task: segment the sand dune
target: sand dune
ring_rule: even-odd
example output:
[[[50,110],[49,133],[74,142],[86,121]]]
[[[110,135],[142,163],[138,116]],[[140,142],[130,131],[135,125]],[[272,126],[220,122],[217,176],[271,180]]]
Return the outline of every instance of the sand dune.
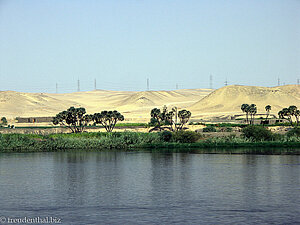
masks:
[[[123,106],[128,107],[126,106],[141,107],[154,107],[152,106],[160,107],[163,105],[167,105],[179,104],[179,106],[184,107],[188,106],[189,105],[197,99],[205,97],[207,94],[211,92],[210,90],[202,89],[189,89],[191,90],[183,89],[185,90],[169,91],[146,91],[134,93],[133,95],[127,97],[125,100],[121,101],[119,106]]]
[[[214,114],[222,114],[226,115],[231,114],[241,114],[241,105],[245,103],[250,104],[256,104],[258,109],[258,113],[265,113],[265,106],[269,104],[272,108],[271,113],[275,114],[284,107],[287,107],[291,105],[295,105],[300,108],[300,87],[297,85],[289,85],[269,88],[265,87],[230,85],[232,86],[227,86],[214,91],[190,107],[189,108],[193,113],[194,111],[194,116],[202,114],[207,114],[205,115]]]
[[[79,107],[85,107],[88,113],[92,113],[99,112],[103,110],[117,110],[124,114],[126,121],[149,121],[150,115],[150,110],[155,107],[161,108],[164,104],[170,108],[176,105],[179,109],[188,108],[192,113],[192,118],[197,119],[207,117],[241,114],[240,106],[244,103],[253,103],[257,105],[258,109],[258,113],[265,113],[265,105],[269,104],[273,107],[271,113],[275,114],[284,107],[291,105],[295,105],[300,108],[300,86],[296,85],[289,85],[269,88],[263,87],[233,85],[221,88],[212,92],[212,89],[185,89],[173,91],[143,91],[139,92],[133,91],[115,91],[99,90],[84,92],[78,92],[63,94],[31,93],[24,93],[12,91],[4,91],[0,92],[0,116],[5,116],[8,118],[36,116],[54,116],[59,112],[72,106]]]
[[[194,103],[211,92],[209,89],[183,89],[185,90],[167,91],[145,91],[141,92],[127,91],[115,91],[99,90],[84,92],[78,92],[62,94],[34,93],[25,93],[10,91],[0,92],[0,116],[5,116],[8,118],[38,116],[54,116],[59,112],[68,108],[71,106],[80,107],[78,106],[85,107],[88,113],[92,113],[99,112],[103,110],[118,110],[123,113],[128,120],[143,120],[141,121],[149,120],[149,112],[154,107],[161,107],[164,105],[176,105],[180,107],[186,107]]]
[[[52,97],[46,94],[39,93],[25,93],[10,91],[2,91],[0,94],[0,116],[5,116],[9,118],[12,118],[20,116],[30,116],[34,115],[39,116],[44,116],[53,115],[53,112],[60,111],[64,109],[70,105],[78,106],[77,102],[72,100],[66,101],[62,101],[58,99]]]

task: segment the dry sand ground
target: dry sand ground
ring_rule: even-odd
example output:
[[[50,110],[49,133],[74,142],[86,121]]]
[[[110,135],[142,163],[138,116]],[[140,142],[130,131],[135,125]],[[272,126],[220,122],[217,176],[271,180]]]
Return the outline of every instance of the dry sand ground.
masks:
[[[30,93],[25,93],[10,91],[0,91],[0,117],[4,116],[11,120],[10,123],[13,124],[13,118],[18,117],[50,116],[54,116],[60,111],[65,110],[71,106],[80,107],[85,107],[88,113],[100,112],[103,110],[119,110],[125,117],[125,122],[148,122],[150,118],[150,110],[155,107],[162,108],[164,104],[169,107],[176,106],[180,109],[187,108],[192,112],[192,121],[211,118],[214,120],[225,118],[231,115],[242,114],[240,107],[243,103],[256,104],[258,108],[258,113],[265,113],[264,107],[268,104],[272,106],[271,113],[277,115],[279,110],[290,105],[295,105],[300,108],[300,85],[288,85],[269,88],[265,87],[230,85],[217,90],[205,89],[187,89],[172,91],[147,91],[139,92],[98,90],[86,92],[79,92],[64,94]]]

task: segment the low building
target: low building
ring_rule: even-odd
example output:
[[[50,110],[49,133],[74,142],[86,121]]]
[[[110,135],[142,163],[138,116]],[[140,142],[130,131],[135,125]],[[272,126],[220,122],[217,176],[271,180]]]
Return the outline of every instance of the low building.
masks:
[[[278,123],[282,123],[287,122],[282,119],[275,118],[271,118],[266,120],[265,119],[261,119],[255,118],[254,123],[255,125],[260,124],[269,125],[273,125]],[[242,122],[246,124],[247,122],[245,118]],[[250,119],[249,120],[250,122]]]
[[[53,118],[54,117],[17,117],[16,119],[18,124],[19,123],[39,123],[48,122],[52,122]]]

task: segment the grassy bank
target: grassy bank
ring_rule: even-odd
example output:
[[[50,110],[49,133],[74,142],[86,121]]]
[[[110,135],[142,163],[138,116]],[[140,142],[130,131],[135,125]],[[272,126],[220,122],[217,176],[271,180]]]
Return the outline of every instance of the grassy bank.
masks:
[[[63,151],[71,149],[94,150],[121,149],[130,150],[142,148],[153,149],[176,149],[183,148],[187,149],[194,148],[216,149],[233,148],[242,148],[265,147],[265,148],[276,147],[300,148],[300,138],[295,136],[277,135],[275,140],[261,141],[255,141],[250,138],[232,136],[226,137],[205,138],[194,132],[185,132],[169,135],[171,134],[165,132],[157,133],[123,132],[115,132],[111,133],[101,132],[96,132],[92,133],[57,134],[45,135],[21,134],[0,134],[0,152],[32,152],[55,151]]]

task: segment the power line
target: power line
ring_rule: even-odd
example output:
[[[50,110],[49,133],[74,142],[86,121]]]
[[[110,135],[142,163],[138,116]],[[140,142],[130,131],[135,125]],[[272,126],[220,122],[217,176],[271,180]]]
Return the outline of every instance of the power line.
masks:
[[[80,92],[80,82],[78,78],[77,85],[77,92]]]
[[[278,86],[280,86],[280,78],[278,78]]]
[[[58,93],[58,84],[56,82],[56,93]]]
[[[94,79],[94,90],[97,90],[96,81],[96,79]]]
[[[213,78],[211,74],[210,76],[210,89],[214,88],[213,87]]]
[[[149,91],[149,78],[147,78],[147,91]]]

